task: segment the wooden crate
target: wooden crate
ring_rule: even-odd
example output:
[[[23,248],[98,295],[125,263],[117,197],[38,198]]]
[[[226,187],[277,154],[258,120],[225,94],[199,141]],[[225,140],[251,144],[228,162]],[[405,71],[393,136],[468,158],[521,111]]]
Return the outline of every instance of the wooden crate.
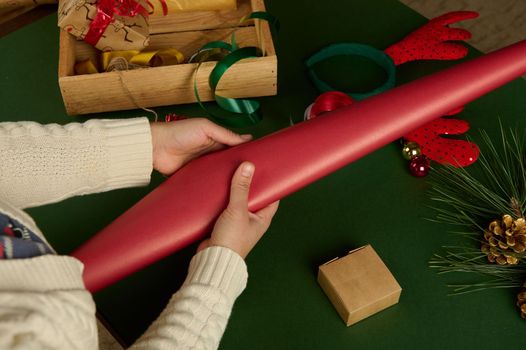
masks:
[[[238,98],[275,95],[277,91],[277,59],[269,27],[265,21],[256,20],[240,24],[240,19],[253,11],[265,11],[264,0],[238,0],[238,9],[234,11],[210,11],[182,13],[150,17],[150,29],[151,39],[149,49],[176,48],[188,58],[203,45],[210,41],[221,40],[229,42],[232,31],[237,28],[236,37],[240,47],[249,46],[265,47],[266,55],[262,57],[246,59],[238,62],[225,73],[216,90],[221,96]],[[95,48],[61,30],[60,35],[59,74],[59,84],[67,113],[73,115],[159,106],[196,102],[193,85],[197,64],[193,63],[116,72],[105,72],[96,74],[74,75],[74,65],[76,61],[91,57],[95,59],[98,54]],[[204,62],[197,73],[197,82],[201,100],[206,101],[214,100],[208,85],[208,77],[217,62]]]

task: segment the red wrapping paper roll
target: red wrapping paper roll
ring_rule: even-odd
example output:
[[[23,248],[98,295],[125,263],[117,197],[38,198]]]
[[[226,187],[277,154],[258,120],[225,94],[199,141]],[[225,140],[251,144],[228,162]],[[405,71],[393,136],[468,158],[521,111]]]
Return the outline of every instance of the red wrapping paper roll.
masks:
[[[250,193],[249,207],[253,212],[274,202],[393,141],[428,122],[453,110],[526,73],[526,40],[519,43],[409,83],[386,92],[277,132],[260,139],[199,158],[185,166],[72,254],[85,264],[84,279],[88,290],[95,292],[152,263],[205,237],[210,231],[217,217],[227,204],[231,177],[241,161],[249,160],[255,164],[256,170]]]

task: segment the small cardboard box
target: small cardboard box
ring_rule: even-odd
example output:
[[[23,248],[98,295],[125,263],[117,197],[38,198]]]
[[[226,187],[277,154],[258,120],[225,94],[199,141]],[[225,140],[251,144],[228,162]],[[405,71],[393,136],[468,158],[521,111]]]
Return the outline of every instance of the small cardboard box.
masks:
[[[348,327],[388,307],[398,303],[402,289],[370,244],[350,252],[346,257],[334,259],[320,266],[318,276],[318,282]]]
[[[156,50],[174,48],[180,51],[185,57],[189,57],[205,44],[217,40],[229,41],[234,29],[239,47],[252,46],[265,47],[266,56],[241,60],[228,69],[217,86],[216,93],[225,97],[240,98],[275,95],[277,91],[277,59],[268,23],[258,19],[240,23],[241,19],[254,11],[265,11],[264,0],[237,0],[236,10],[184,12],[170,14],[166,16],[149,16],[150,42],[147,50]],[[84,75],[75,75],[74,68],[75,62],[87,59],[98,60],[98,50],[61,29],[58,77],[60,88],[67,113],[73,115],[149,107],[153,107],[196,102],[194,90],[194,76],[198,63],[192,63],[115,72],[106,72]],[[210,101],[214,99],[208,84],[209,75],[217,62],[203,62],[197,74],[196,83],[202,101]]]

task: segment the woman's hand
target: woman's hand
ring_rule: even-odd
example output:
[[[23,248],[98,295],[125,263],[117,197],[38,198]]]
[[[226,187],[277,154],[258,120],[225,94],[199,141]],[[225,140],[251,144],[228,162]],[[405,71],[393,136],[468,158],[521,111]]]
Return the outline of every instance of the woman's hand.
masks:
[[[251,140],[252,136],[248,134],[244,135],[239,135],[212,122],[203,118],[193,118],[166,123],[151,123],[151,129],[153,149],[153,168],[165,175],[170,175],[191,160],[207,153],[218,150],[226,146],[233,146]]]
[[[248,162],[243,162],[238,168],[233,176],[231,185],[230,200],[228,206],[218,219],[210,238],[202,242],[198,247],[198,251],[211,246],[220,246],[228,248],[236,252],[244,259],[269,227],[272,219],[278,208],[279,201],[273,203],[255,213],[251,213],[248,209],[248,195],[251,182],[255,169],[253,164]]]

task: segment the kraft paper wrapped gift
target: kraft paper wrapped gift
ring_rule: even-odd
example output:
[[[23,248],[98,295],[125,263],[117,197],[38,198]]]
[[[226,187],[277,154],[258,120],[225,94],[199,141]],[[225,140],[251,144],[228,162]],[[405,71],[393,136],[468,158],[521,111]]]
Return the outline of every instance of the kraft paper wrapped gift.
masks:
[[[393,305],[398,303],[402,289],[370,244],[350,252],[344,257],[334,259],[320,266],[318,276],[318,282],[347,326],[351,325]]]
[[[148,46],[149,42],[149,29],[147,16],[138,14],[132,17],[124,16],[113,16],[114,20],[108,25],[98,40],[91,44],[100,50],[104,51],[119,50],[141,50]],[[97,12],[98,0],[60,0],[58,12],[58,25],[64,30],[81,40],[86,40],[93,22],[99,14]],[[146,11],[148,5],[144,2],[140,2]]]

